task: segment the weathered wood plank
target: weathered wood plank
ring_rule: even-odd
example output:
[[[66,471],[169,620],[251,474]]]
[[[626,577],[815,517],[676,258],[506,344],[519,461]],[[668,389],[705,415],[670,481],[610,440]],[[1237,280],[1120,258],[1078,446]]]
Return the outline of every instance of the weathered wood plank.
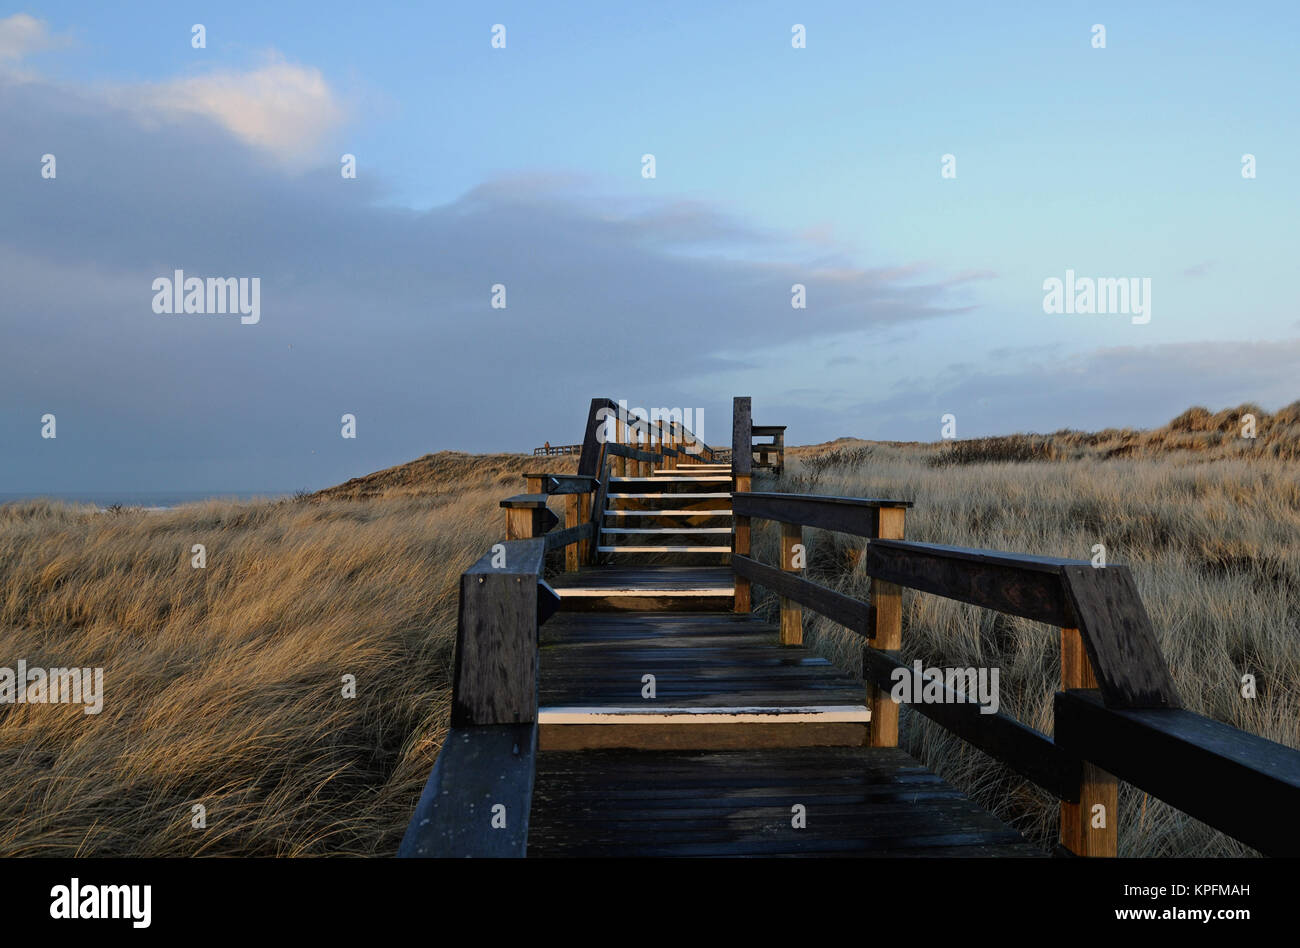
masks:
[[[1118,853],[1118,782],[1114,776],[1086,761],[1081,764],[1078,789],[1072,796],[1063,796],[1059,808],[1058,842],[1074,855],[1089,857],[1115,857]],[[1079,630],[1064,627],[1060,632],[1061,690],[1097,688],[1097,682]]]
[[[526,855],[537,751],[537,724],[454,727],[449,731],[401,843],[397,856],[407,858],[493,857],[522,857]]]
[[[543,537],[547,551],[551,551],[569,546],[585,539],[592,539],[595,535],[595,527],[592,523],[588,522],[560,530],[547,533]]]
[[[1055,698],[1055,740],[1057,745],[1268,855],[1300,857],[1300,821],[1293,818],[1300,809],[1300,751],[1182,709],[1109,709],[1098,691],[1076,690],[1058,693]]]
[[[618,404],[607,398],[596,397],[591,400],[578,467],[577,474],[592,477],[597,476],[608,445],[604,444],[600,431],[605,425],[605,410],[613,410],[617,416]]]
[[[1009,554],[924,543],[880,539],[868,543],[865,570],[870,576],[903,586],[1061,627],[1076,626],[1072,608],[1064,591],[1061,570],[1066,565],[1090,566],[1086,562]]]
[[[745,556],[732,555],[732,567],[737,575],[769,588],[782,596],[800,603],[865,637],[872,636],[870,607],[861,601],[800,577],[771,567]]]
[[[530,491],[534,478],[537,483],[537,492],[549,495],[569,495],[586,493],[594,490],[598,483],[598,479],[592,476],[540,473],[528,473],[524,475],[530,482]]]
[[[690,752],[608,750],[540,753],[529,852],[538,856],[628,856],[925,855],[929,853],[1032,856],[1044,855],[1012,830],[896,749],[821,747],[800,749]],[[803,811],[797,826],[792,808],[797,804]]]
[[[539,587],[545,551],[541,538],[504,543],[504,566],[492,565],[500,560],[489,552],[461,576],[456,656],[453,677],[452,726],[526,723],[536,720]]]
[[[750,476],[752,472],[752,439],[751,396],[738,396],[733,399],[732,457],[732,474],[738,476]]]
[[[1073,564],[1062,568],[1065,590],[1106,705],[1113,708],[1178,708],[1181,702],[1131,573],[1126,566],[1093,567]]]
[[[734,498],[734,512],[739,515],[797,524],[872,538],[879,536],[879,513],[880,509],[905,508],[912,506],[910,501],[787,494],[766,492],[751,492]]]

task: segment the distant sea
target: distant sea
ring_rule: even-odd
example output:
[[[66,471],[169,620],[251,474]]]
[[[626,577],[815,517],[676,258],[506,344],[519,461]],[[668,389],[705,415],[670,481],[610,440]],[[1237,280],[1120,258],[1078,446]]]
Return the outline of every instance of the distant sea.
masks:
[[[247,500],[255,498],[276,499],[293,495],[293,491],[274,490],[269,491],[235,492],[207,491],[138,491],[34,492],[0,492],[0,504],[18,501],[43,498],[71,503],[93,504],[101,508],[114,506],[166,509],[183,504],[213,499],[226,500]]]

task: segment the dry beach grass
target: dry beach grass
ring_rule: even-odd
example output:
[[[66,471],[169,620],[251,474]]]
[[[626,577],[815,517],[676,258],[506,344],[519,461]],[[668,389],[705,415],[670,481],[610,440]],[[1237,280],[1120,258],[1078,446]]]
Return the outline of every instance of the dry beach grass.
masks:
[[[103,712],[88,716],[80,706],[0,704],[0,855],[392,855],[446,731],[458,574],[500,537],[500,497],[519,490],[519,472],[536,466],[532,458],[444,453],[297,501],[194,504],[168,511],[97,513],[93,507],[33,502],[0,507],[0,666],[105,667]],[[206,546],[207,568],[191,568],[192,545]],[[206,830],[190,826],[195,803],[206,807]],[[341,696],[346,674],[356,675],[356,698]]]

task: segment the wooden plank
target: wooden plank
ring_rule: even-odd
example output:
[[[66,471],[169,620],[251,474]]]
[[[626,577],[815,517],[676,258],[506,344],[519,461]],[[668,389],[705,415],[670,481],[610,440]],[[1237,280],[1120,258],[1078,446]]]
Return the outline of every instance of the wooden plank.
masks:
[[[1062,795],[1059,811],[1058,841],[1069,852],[1077,856],[1114,857],[1118,851],[1118,784],[1117,779],[1090,762],[1084,762],[1081,766],[1076,791],[1070,795]],[[1061,690],[1097,688],[1097,682],[1079,629],[1063,628],[1060,633]]]
[[[761,492],[752,492],[738,499],[734,507],[736,514],[797,524],[871,538],[879,536],[879,513],[880,509],[903,508],[911,506],[911,502],[880,499],[801,495]]]
[[[1062,573],[1067,597],[1074,613],[1100,689],[1108,708],[1181,708],[1180,699],[1130,571],[1126,566],[1093,567],[1088,564],[1065,566]]]
[[[566,530],[584,525],[583,516],[583,502],[584,494],[570,494],[566,496],[565,509],[565,520]],[[576,544],[565,544],[565,571],[570,572],[576,572],[580,565],[583,549],[581,542]],[[591,534],[595,534],[595,525],[587,521],[585,525],[592,527]]]
[[[595,534],[594,524],[587,522],[563,530],[546,533],[543,538],[548,552],[557,549],[566,548],[566,559],[568,552],[568,548],[582,540],[594,538]],[[576,547],[575,550],[575,565],[576,570]],[[580,495],[569,495],[575,498]]]
[[[883,577],[872,576],[870,602],[872,628],[871,637],[882,651],[897,651],[901,649],[902,605],[901,587]],[[898,742],[899,708],[888,692],[869,681],[867,689],[867,701],[872,717],[870,739],[872,747],[896,747]],[[877,527],[880,537],[900,540],[904,534],[904,507],[892,507],[879,509]]]
[[[643,750],[726,750],[756,748],[824,747],[863,747],[866,741],[867,729],[863,723],[839,722],[786,722],[776,720],[760,722],[708,723],[548,724],[539,725],[539,740],[542,751],[567,751],[617,748]]]
[[[1061,571],[1065,565],[1079,565],[1080,561],[1018,555],[922,543],[880,539],[868,544],[865,569],[869,576],[903,586],[1061,627],[1076,627],[1073,610],[1064,592]]]
[[[1271,856],[1300,856],[1300,822],[1293,817],[1300,809],[1300,751],[1293,749],[1183,709],[1108,709],[1098,691],[1074,690],[1055,695],[1055,737],[1057,745],[1088,760],[1196,818]]]
[[[500,501],[499,506],[508,509],[546,509],[548,497],[544,492],[535,494],[523,494],[515,495]]]
[[[732,461],[732,472],[736,477],[752,475],[751,396],[738,396],[733,398]]]
[[[537,690],[539,585],[545,552],[543,539],[506,542],[503,567],[494,566],[495,555],[489,552],[461,576],[457,642],[453,680],[452,726],[528,723],[536,720]]]
[[[598,475],[607,445],[602,442],[600,432],[605,423],[602,411],[611,409],[617,414],[618,404],[609,399],[596,397],[591,400],[578,467],[577,474],[593,477]]]
[[[540,754],[529,853],[540,856],[927,855],[1045,855],[1017,834],[898,750],[835,747],[697,752],[613,750]],[[791,818],[794,803],[804,806],[807,822],[796,829]]]
[[[458,857],[515,858],[526,856],[537,752],[537,724],[454,727],[448,733],[396,855],[403,858],[445,858]]]
[[[588,513],[588,520],[598,528],[603,525],[605,511],[607,504],[608,483],[611,475],[611,459],[607,457],[603,460],[603,465],[600,471],[599,485],[590,497],[590,502],[586,508]],[[595,563],[598,557],[596,550],[596,544],[594,540],[585,542],[584,550],[586,555],[583,559],[584,565],[590,565]]]
[[[945,684],[942,688],[944,703],[917,702],[909,703],[911,709],[935,721],[956,735],[1061,799],[1078,800],[1082,765],[1078,758],[1061,750],[1050,738],[1003,713],[984,714],[978,705],[959,700],[956,692]],[[864,676],[886,695],[891,693],[900,671],[913,677],[915,670],[902,663],[897,655],[866,646],[863,651]]]
[[[781,523],[781,571],[797,574],[802,573],[802,566],[795,566],[796,560],[806,561],[806,552],[803,546],[801,527],[797,524]],[[780,643],[785,646],[802,644],[803,637],[801,608],[798,601],[790,597],[780,596],[779,601],[781,630],[780,635]]]
[[[524,475],[529,481],[529,493],[540,493],[550,495],[570,495],[588,493],[595,489],[598,479],[593,476],[539,473],[528,473]],[[536,486],[532,486],[535,480]]]
[[[557,588],[577,587],[635,591],[642,590],[670,590],[725,587],[729,590],[733,584],[733,572],[727,567],[648,565],[644,566],[600,567],[583,569],[572,575],[558,576],[553,580]]]
[[[870,607],[861,601],[800,577],[793,576],[744,556],[732,556],[732,567],[739,576],[768,587],[782,596],[801,603],[864,637],[870,637],[873,633]]]
[[[735,515],[733,519],[733,536],[732,549],[733,561],[736,556],[748,557],[751,550],[751,522],[747,516]],[[744,614],[751,612],[752,606],[750,582],[746,577],[737,575],[734,581],[735,585],[733,612]],[[730,501],[733,511],[736,509],[735,499],[750,491],[751,486],[751,476],[747,473],[736,475],[733,495]]]
[[[538,591],[537,606],[537,625],[541,626],[558,611],[561,605],[561,598],[549,584],[539,578],[537,582]]]

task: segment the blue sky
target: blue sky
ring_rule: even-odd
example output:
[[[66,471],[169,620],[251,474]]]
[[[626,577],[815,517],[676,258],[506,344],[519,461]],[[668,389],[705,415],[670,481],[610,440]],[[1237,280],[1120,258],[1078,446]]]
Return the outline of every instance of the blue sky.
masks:
[[[788,423],[794,443],[849,436],[932,440],[950,410],[962,435],[1162,423],[1189,405],[1258,401],[1270,410],[1299,397],[1300,317],[1293,293],[1297,254],[1296,6],[1277,2],[1223,10],[1209,4],[1032,3],[908,5],[793,3],[610,5],[464,4],[460,10],[397,5],[131,3],[126,9],[50,2],[0,13],[0,122],[9,128],[0,162],[0,271],[9,283],[1,358],[0,489],[269,489],[320,486],[440,448],[519,450],[575,438],[588,396],[706,408],[706,438],[725,439],[731,394],[752,394],[758,421]],[[148,310],[149,280],[175,266],[199,275],[262,275],[265,311],[258,326],[165,319]],[[1084,276],[1150,278],[1153,318],[1044,314],[1042,282],[1069,268]],[[41,443],[37,418],[58,408],[59,443]],[[358,413],[358,439],[337,437],[341,412]],[[491,283],[507,284],[508,309],[487,307]],[[40,155],[58,154],[58,179],[40,180]],[[808,286],[808,309],[789,308],[790,283]],[[357,155],[357,180],[339,178],[341,153]],[[190,47],[191,24],[205,24],[207,49]],[[1242,154],[1256,155],[1258,178],[1241,177]],[[790,47],[794,23],[807,27],[807,49]],[[494,23],[506,25],[506,49],[490,47]],[[956,178],[940,177],[942,155],[956,156]],[[1106,49],[1092,48],[1092,24],[1105,24]],[[641,177],[642,154],[655,154],[656,178]]]

